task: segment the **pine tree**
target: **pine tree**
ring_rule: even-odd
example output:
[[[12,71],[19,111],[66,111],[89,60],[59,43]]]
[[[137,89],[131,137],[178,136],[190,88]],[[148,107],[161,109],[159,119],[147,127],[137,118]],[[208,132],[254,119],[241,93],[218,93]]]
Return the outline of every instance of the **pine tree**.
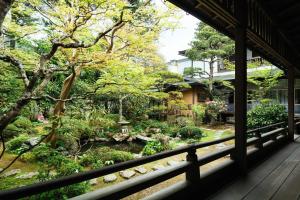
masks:
[[[223,59],[225,59],[232,55],[234,51],[234,43],[231,39],[215,30],[215,29],[209,26],[202,22],[200,22],[195,32],[194,40],[191,43],[191,49],[186,51],[186,56],[193,61],[202,61],[209,64],[209,72],[202,71],[200,74],[198,70],[193,69],[192,71],[197,72],[200,76],[206,74],[208,77],[208,82],[209,92],[212,93],[213,89],[214,76],[213,75],[214,64]]]

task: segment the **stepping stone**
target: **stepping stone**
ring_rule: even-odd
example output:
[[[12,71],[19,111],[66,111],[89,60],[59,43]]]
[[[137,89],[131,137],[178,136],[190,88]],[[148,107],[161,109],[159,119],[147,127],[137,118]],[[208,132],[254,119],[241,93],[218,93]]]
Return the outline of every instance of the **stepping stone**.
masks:
[[[36,172],[28,172],[30,173],[26,173],[18,176],[15,178],[24,179],[31,179],[33,177],[38,175],[40,173]]]
[[[121,171],[119,172],[121,177],[126,178],[124,179],[129,179],[130,178],[136,174],[134,171],[130,170],[123,170],[125,171]]]
[[[110,174],[105,176],[104,176],[103,180],[105,183],[114,182],[116,179],[117,181],[117,176],[114,174]]]
[[[4,168],[0,168],[0,173],[3,169]]]
[[[180,163],[177,161],[169,160],[171,161],[167,161],[167,165],[172,166],[178,165]]]
[[[161,165],[154,165],[152,168],[154,171],[161,170],[165,168],[165,166]]]
[[[96,185],[98,184],[97,178],[93,178],[95,179],[92,179],[89,181],[90,185],[93,185],[91,186]]]
[[[139,173],[142,174],[143,174],[147,173],[147,169],[146,169],[143,167],[136,167],[134,170]]]
[[[7,172],[0,176],[3,177],[7,177],[15,175],[21,172],[21,170],[19,169],[15,169],[11,170]]]

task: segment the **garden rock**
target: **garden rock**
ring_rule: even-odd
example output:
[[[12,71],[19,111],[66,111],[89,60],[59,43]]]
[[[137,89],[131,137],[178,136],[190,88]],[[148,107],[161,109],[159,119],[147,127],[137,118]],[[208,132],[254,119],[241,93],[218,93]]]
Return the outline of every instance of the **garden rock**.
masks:
[[[169,160],[171,161],[167,161],[167,165],[172,166],[178,165],[180,163],[177,161]]]
[[[142,153],[138,154],[133,154],[133,156],[135,159],[140,158],[142,157]]]
[[[143,174],[147,173],[147,169],[143,167],[136,167],[134,170],[139,173],[142,174]]]
[[[144,143],[146,143],[150,141],[154,141],[154,139],[144,136],[140,135],[136,135],[136,139]]]
[[[3,169],[4,168],[0,168],[0,173]]]
[[[11,170],[3,174],[1,177],[7,177],[15,175],[21,172],[21,170],[19,169],[14,169],[12,170]]]
[[[23,179],[31,179],[33,177],[38,175],[40,173],[36,172],[28,172],[30,173],[26,173],[16,177],[16,178]]]
[[[120,171],[120,176],[126,179],[128,179],[135,175],[136,173],[134,171],[130,170],[123,170],[125,171]]]
[[[112,182],[116,180],[117,180],[117,176],[113,174],[109,174],[109,175],[104,176],[103,181],[106,183]]]
[[[154,165],[152,168],[154,171],[161,170],[165,168],[165,166],[161,165]]]
[[[30,146],[34,146],[37,145],[40,140],[40,138],[38,137],[32,137],[34,138],[30,138],[28,141],[28,142]]]
[[[94,141],[99,142],[108,142],[111,141],[107,138],[104,138],[96,137],[95,136]]]
[[[93,185],[91,186],[96,185],[98,184],[97,178],[93,178],[95,179],[92,179],[89,181],[90,185]]]
[[[127,140],[130,136],[128,135],[130,134],[124,133],[116,133],[118,134],[114,134],[112,137],[115,141],[120,142]]]

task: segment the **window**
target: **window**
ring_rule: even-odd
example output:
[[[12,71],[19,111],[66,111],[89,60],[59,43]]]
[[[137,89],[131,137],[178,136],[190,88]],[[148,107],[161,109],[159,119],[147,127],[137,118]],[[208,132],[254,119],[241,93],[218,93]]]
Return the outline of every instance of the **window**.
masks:
[[[278,99],[279,103],[284,104],[288,104],[288,91],[285,89],[282,89],[278,90]]]
[[[300,89],[295,89],[295,104],[300,104]]]

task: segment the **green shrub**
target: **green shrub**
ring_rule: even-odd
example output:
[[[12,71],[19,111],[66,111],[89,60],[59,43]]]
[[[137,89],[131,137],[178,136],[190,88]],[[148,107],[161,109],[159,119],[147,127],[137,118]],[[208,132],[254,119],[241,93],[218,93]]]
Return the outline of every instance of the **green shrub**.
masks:
[[[159,141],[149,141],[145,146],[142,151],[142,154],[147,156],[155,154],[159,152],[161,152],[165,150],[166,150],[166,149],[163,144]]]
[[[148,128],[158,128],[160,129],[162,133],[167,133],[169,132],[169,128],[170,128],[168,124],[168,123],[155,120],[144,120],[146,121],[141,121],[135,124],[134,128],[136,131],[140,131],[144,130]]]
[[[30,137],[26,134],[22,134],[16,137],[14,137],[14,138],[7,142],[7,150],[12,153],[18,154],[24,150],[30,147],[24,143],[30,139]]]
[[[261,127],[280,122],[287,121],[288,116],[286,110],[285,106],[279,104],[269,103],[260,103],[262,104],[256,106],[247,112],[247,127],[249,130]]]
[[[59,178],[59,177],[71,175],[79,172],[83,171],[83,169],[79,164],[72,160],[65,157],[56,155],[52,155],[51,158],[49,158],[47,164],[43,166],[39,172],[39,173],[38,177],[39,181],[44,181]],[[42,193],[38,195],[33,196],[31,199],[67,199],[85,193],[89,190],[89,186],[88,182],[82,182],[54,190],[51,190],[47,192]],[[51,174],[50,171],[55,168],[55,174]]]
[[[91,136],[94,133],[92,128],[89,124],[89,122],[85,120],[72,118],[68,117],[64,117],[61,119],[61,123],[62,125],[57,131],[59,134],[67,136],[71,136],[76,138],[78,139]]]
[[[213,100],[215,101],[210,101],[206,102],[206,112],[209,117],[214,120],[217,120],[220,113],[225,112],[226,110],[226,105],[224,101],[218,100]]]
[[[197,104],[192,106],[192,110],[196,117],[196,118],[200,123],[204,121],[203,120],[205,117],[205,111],[206,109],[204,105],[201,104]]]
[[[22,129],[20,129],[13,124],[8,124],[10,125],[6,125],[8,126],[4,129],[3,134],[5,138],[10,138],[14,137],[18,135],[22,132]]]
[[[180,117],[176,118],[176,124],[180,127],[190,126],[194,126],[195,124],[193,120],[193,119],[186,117]]]
[[[134,158],[132,154],[129,152],[117,150],[112,149],[108,147],[97,148],[94,155],[97,154],[99,159],[101,159],[103,162],[108,161],[113,161],[114,163],[118,163],[126,161],[131,160]]]
[[[201,138],[203,133],[203,132],[199,127],[193,126],[188,126],[180,128],[179,133],[180,137],[185,139],[192,138]]]
[[[19,116],[13,123],[17,128],[26,129],[24,130],[31,129],[33,127],[32,123],[29,119],[25,117]]]
[[[99,148],[82,155],[79,161],[79,163],[83,166],[91,166],[94,168],[98,168],[102,167],[108,163],[118,163],[126,161],[131,160],[134,158],[132,154],[129,152],[112,149],[108,147],[101,147]]]

